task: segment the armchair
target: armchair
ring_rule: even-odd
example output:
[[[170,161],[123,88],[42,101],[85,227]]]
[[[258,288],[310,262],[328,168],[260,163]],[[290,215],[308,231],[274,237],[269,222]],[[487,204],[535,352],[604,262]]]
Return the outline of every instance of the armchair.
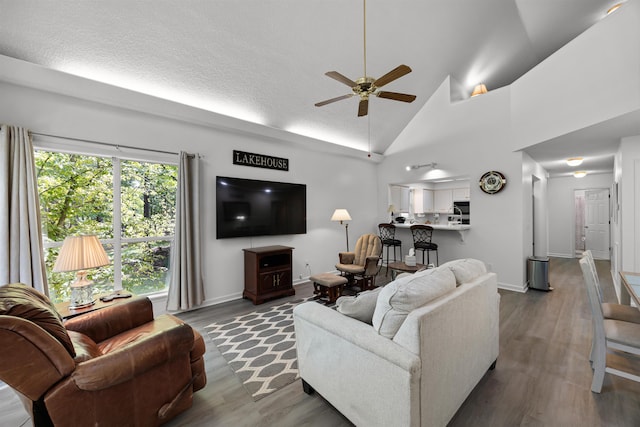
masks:
[[[24,284],[11,284],[0,287],[0,378],[16,392],[31,415],[35,426],[68,426],[89,425],[122,426],[156,426],[166,422],[191,406],[193,393],[206,385],[203,356],[205,349],[204,342],[199,333],[174,316],[164,315],[154,319],[151,304],[148,298],[138,297],[70,319],[64,323],[47,297]]]
[[[382,242],[378,235],[370,234],[364,234],[357,240],[354,252],[339,252],[339,263],[334,267],[348,278],[350,286],[356,283],[364,290],[371,289],[375,287],[375,278],[379,270],[379,264],[382,251]]]

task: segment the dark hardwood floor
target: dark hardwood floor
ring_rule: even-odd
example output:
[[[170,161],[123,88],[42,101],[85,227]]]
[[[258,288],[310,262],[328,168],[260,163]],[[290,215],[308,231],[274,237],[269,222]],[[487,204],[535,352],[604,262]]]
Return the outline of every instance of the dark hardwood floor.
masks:
[[[550,264],[550,283],[556,290],[549,292],[531,290],[524,294],[501,290],[500,329],[500,353],[496,369],[488,373],[474,390],[451,421],[449,426],[640,426],[640,384],[607,374],[601,395],[590,392],[592,373],[588,359],[591,335],[591,316],[577,259],[552,258]],[[166,425],[173,426],[351,426],[349,422],[317,394],[310,396],[303,393],[299,380],[257,402],[253,401],[213,344],[207,341],[206,365],[208,378],[208,386],[195,394],[192,408]],[[206,339],[205,326],[215,321],[254,311],[255,306],[247,300],[240,300],[181,314],[182,318],[200,331]],[[19,426],[31,424],[18,400],[9,388],[0,389],[0,426]],[[616,301],[608,262],[597,261],[599,275],[607,301]],[[309,283],[296,288],[297,293],[291,299],[309,296],[313,293]],[[269,302],[265,306],[281,303],[281,299]]]

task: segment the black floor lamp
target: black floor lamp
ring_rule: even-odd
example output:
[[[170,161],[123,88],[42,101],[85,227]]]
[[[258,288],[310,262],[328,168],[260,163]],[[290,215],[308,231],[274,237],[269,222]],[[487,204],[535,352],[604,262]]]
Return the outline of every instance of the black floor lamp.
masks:
[[[348,232],[348,225],[349,224],[344,221],[349,221],[352,219],[346,209],[336,209],[333,214],[331,218],[331,221],[339,221],[342,226],[343,222],[345,226],[346,241],[347,247],[347,252],[349,251]]]

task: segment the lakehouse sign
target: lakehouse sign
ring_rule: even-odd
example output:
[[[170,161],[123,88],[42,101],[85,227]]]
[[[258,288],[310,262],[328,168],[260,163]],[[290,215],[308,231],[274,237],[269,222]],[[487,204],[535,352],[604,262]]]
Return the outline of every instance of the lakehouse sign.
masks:
[[[244,151],[233,150],[233,164],[263,168],[276,170],[289,171],[289,163],[288,159],[253,153],[243,152]]]

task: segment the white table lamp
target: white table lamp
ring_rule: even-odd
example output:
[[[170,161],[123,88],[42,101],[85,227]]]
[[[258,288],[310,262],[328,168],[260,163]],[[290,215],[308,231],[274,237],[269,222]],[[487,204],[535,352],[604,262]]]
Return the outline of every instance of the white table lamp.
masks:
[[[87,278],[87,269],[98,268],[109,264],[109,259],[104,249],[96,235],[81,235],[79,236],[69,236],[65,238],[57,259],[53,269],[54,272],[60,272],[77,271],[76,275],[76,279],[71,285],[71,298],[69,308],[74,309],[90,306],[94,304],[93,293],[93,282]]]

